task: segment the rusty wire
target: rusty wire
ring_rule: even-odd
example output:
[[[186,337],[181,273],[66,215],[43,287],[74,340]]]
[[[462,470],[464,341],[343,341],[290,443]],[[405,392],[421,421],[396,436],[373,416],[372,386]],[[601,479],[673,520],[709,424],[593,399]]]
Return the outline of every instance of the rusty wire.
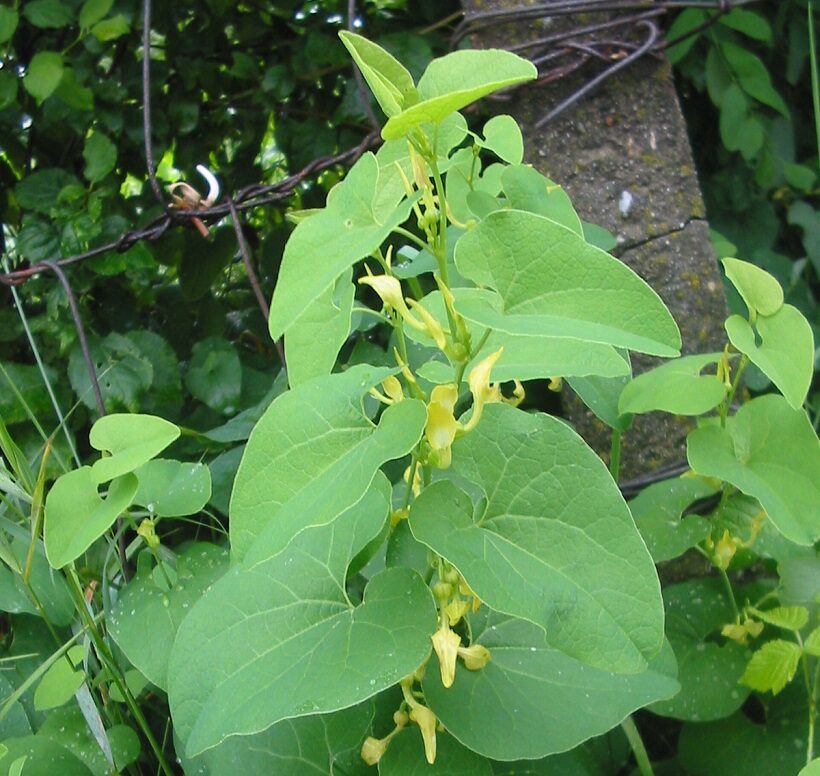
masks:
[[[455,28],[451,40],[452,48],[464,37],[498,24],[530,22],[573,14],[602,13],[623,15],[574,27],[507,48],[526,56],[539,68],[538,84],[551,83],[579,70],[592,61],[604,62],[605,69],[589,78],[562,102],[535,123],[538,128],[551,121],[610,77],[648,54],[657,55],[666,48],[700,32],[734,7],[750,4],[760,0],[554,0],[540,4],[466,14]],[[358,88],[368,120],[376,128],[357,145],[337,154],[315,159],[298,172],[274,184],[253,184],[225,197],[224,202],[199,210],[183,210],[168,204],[157,177],[152,138],[151,90],[151,0],[143,0],[142,114],[146,170],[152,192],[164,212],[145,225],[126,231],[114,241],[62,259],[41,261],[29,266],[0,274],[0,285],[17,286],[46,271],[56,275],[66,294],[99,415],[105,415],[105,407],[76,298],[64,268],[110,252],[125,252],[139,242],[159,240],[172,228],[184,226],[194,218],[211,225],[231,215],[240,254],[261,313],[267,319],[269,307],[252,262],[239,217],[241,211],[280,202],[290,197],[301,183],[325,170],[340,165],[351,165],[367,151],[381,142],[375,117],[360,73],[354,68]],[[696,7],[716,12],[701,25],[673,41],[663,41],[657,20],[669,11]],[[679,473],[680,466],[639,478],[622,485],[625,493]],[[347,0],[347,27],[352,30],[356,12],[355,0]],[[127,569],[123,531],[119,530],[118,550],[123,571]],[[620,29],[627,33],[621,38],[599,38],[599,33],[610,33]],[[284,369],[285,357],[281,341],[276,341],[275,346]],[[641,28],[645,33],[643,40],[630,40],[630,33]]]

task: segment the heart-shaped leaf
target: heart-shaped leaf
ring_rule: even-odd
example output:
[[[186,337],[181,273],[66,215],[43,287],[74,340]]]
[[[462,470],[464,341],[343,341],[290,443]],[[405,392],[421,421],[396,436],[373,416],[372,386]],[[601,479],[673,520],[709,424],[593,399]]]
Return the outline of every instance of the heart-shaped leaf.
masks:
[[[376,427],[364,414],[360,405],[363,394],[391,374],[392,370],[358,366],[341,373],[314,379],[278,397],[266,411],[252,432],[236,477],[230,509],[232,555],[238,559],[243,558],[255,539],[269,527],[284,545],[303,527],[330,521],[361,498],[381,464],[407,454],[420,438],[426,419],[426,409],[420,401],[408,400],[387,408]]]
[[[496,115],[486,122],[482,130],[483,138],[480,145],[496,154],[500,158],[511,165],[519,165],[523,158],[523,139],[520,127],[513,117],[508,115]]]
[[[810,324],[798,309],[785,303],[771,316],[758,315],[753,328],[747,320],[737,315],[730,316],[725,323],[725,329],[733,346],[746,355],[777,386],[794,409],[799,409],[805,400],[813,377],[815,356],[813,333]]]
[[[414,128],[422,124],[439,122],[452,113],[493,92],[534,79],[537,75],[536,69],[530,62],[507,51],[488,49],[484,50],[460,50],[432,61],[418,83],[418,91],[421,101],[405,109],[400,113],[391,117],[382,129],[382,137],[386,140],[397,139],[406,135]]]
[[[588,243],[580,235],[545,217],[519,210],[502,210],[492,213],[459,239],[455,249],[455,260],[460,273],[479,285],[494,288],[498,293],[469,289],[457,296],[457,308],[464,317],[487,327],[521,335],[562,336],[607,344],[662,356],[676,356],[680,345],[680,335],[671,315],[655,292],[624,264]]]
[[[209,469],[205,464],[180,462],[174,460],[154,459],[141,466],[135,473],[139,483],[138,489],[133,502],[146,508],[158,517],[175,517],[196,514],[207,504],[211,496],[211,481]]]
[[[658,410],[679,415],[701,415],[716,407],[725,397],[727,387],[714,375],[701,375],[702,368],[718,362],[721,357],[720,353],[681,357],[635,377],[622,391],[619,401],[619,413],[639,414]]]
[[[733,258],[723,258],[722,262],[727,277],[737,290],[745,302],[748,309],[762,315],[772,315],[780,309],[784,301],[783,291],[780,285],[772,275],[754,264]]]
[[[544,216],[564,226],[580,236],[584,236],[582,223],[569,197],[563,188],[546,177],[529,165],[519,164],[505,167],[501,176],[501,183],[510,208],[529,212]]]
[[[257,733],[284,719],[344,709],[372,696],[414,671],[429,653],[437,613],[429,589],[415,571],[399,568],[387,569],[370,579],[361,605],[355,607],[345,594],[345,573],[353,557],[383,528],[389,506],[389,485],[383,476],[380,484],[331,524],[303,529],[282,552],[268,552],[263,536],[254,547],[255,562],[236,566],[204,595],[181,625],[172,649],[168,674],[170,702],[176,731],[186,743],[187,756],[194,756],[232,735]]]
[[[659,585],[652,561],[616,486],[601,460],[567,425],[550,416],[523,413],[506,405],[493,404],[486,408],[477,429],[453,444],[453,472],[481,487],[487,499],[476,508],[468,495],[447,479],[425,488],[410,510],[409,523],[415,537],[453,564],[480,598],[492,608],[528,620],[544,628],[549,645],[591,665],[626,674],[640,672],[663,645],[663,618]]]
[[[475,617],[472,622],[473,641],[486,647],[491,653],[491,661],[479,671],[469,671],[459,664],[454,685],[444,689],[437,666],[431,665],[425,673],[423,686],[427,702],[449,733],[474,752],[499,760],[533,759],[570,749],[590,737],[602,734],[620,722],[627,714],[653,701],[673,696],[679,689],[675,676],[675,662],[670,650],[665,648],[644,673],[626,676],[611,673],[584,665],[550,648],[542,631],[530,623],[489,612]]]
[[[810,545],[820,537],[820,444],[805,411],[792,409],[782,396],[767,395],[753,399],[727,420],[726,429],[715,425],[705,425],[690,434],[687,441],[687,454],[690,466],[697,473],[727,481],[745,493],[758,499],[774,525],[784,536],[797,544]]]
[[[153,570],[150,566],[140,567],[136,575],[122,591],[107,621],[110,634],[130,662],[155,685],[165,690],[168,684],[169,645],[173,643],[179,625],[207,589],[228,570],[228,551],[215,545],[196,542],[177,558],[176,581],[172,589],[162,589],[155,584]]]
[[[91,468],[94,484],[100,484],[133,471],[157,455],[179,437],[181,431],[176,425],[156,416],[137,414],[111,414],[98,419],[91,428],[89,439],[91,446],[100,451],[105,451],[111,454],[98,460]]]
[[[301,316],[309,304],[335,283],[338,277],[356,262],[378,248],[394,228],[407,220],[414,200],[408,199],[399,204],[404,192],[398,188],[390,201],[377,200],[379,185],[379,165],[373,153],[366,153],[350,170],[345,179],[330,191],[325,209],[299,222],[286,245],[270,311],[269,328],[271,337],[276,340]]]
[[[434,764],[429,764],[426,759],[421,734],[412,726],[391,739],[389,747],[379,762],[379,776],[492,776],[493,771],[489,761],[464,746],[446,732],[436,732],[436,756]]]
[[[138,486],[138,480],[132,473],[124,474],[110,483],[106,497],[102,498],[98,492],[98,482],[91,467],[85,466],[61,476],[53,485],[46,499],[44,529],[44,544],[49,563],[55,568],[61,568],[77,558],[113,525],[116,519],[132,502]]]

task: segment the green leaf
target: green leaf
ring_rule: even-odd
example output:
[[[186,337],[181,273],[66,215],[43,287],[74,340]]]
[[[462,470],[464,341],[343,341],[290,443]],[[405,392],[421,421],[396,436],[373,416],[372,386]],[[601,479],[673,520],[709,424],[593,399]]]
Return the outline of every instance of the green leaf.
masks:
[[[79,23],[81,28],[85,30],[88,29],[106,16],[113,6],[113,0],[85,0],[80,10],[79,17]]]
[[[624,264],[586,242],[583,237],[547,218],[523,211],[503,210],[492,213],[457,242],[454,256],[460,273],[479,285],[495,288],[499,294],[495,297],[484,290],[464,290],[458,298],[458,310],[467,319],[514,334],[562,336],[628,348],[656,355],[673,356],[678,354],[680,335],[672,317],[656,293]]]
[[[798,776],[820,776],[820,758],[813,760],[801,770]]]
[[[211,496],[211,481],[208,467],[201,463],[185,463],[174,460],[156,459],[143,464],[135,471],[139,484],[134,503],[145,507],[154,514],[160,517],[175,517],[196,514],[207,504]]]
[[[78,707],[70,706],[51,711],[37,732],[37,736],[61,745],[73,753],[96,776],[109,776],[111,768],[97,742],[92,736],[87,723]],[[109,742],[117,769],[124,770],[139,757],[140,743],[135,731],[123,723],[105,729],[105,735]]]
[[[61,476],[54,484],[47,497],[45,507],[44,540],[48,561],[55,568],[61,568],[77,558],[113,525],[118,516],[130,505],[137,490],[138,482],[134,474],[126,474],[110,482],[106,499],[101,498],[97,489],[99,484],[90,467],[85,466]]]
[[[104,404],[107,411],[112,412],[125,409],[135,413],[139,407],[139,398],[151,386],[153,375],[152,363],[137,345],[125,336],[113,332],[100,341],[93,338],[89,344],[93,363],[95,367]],[[96,411],[96,403],[81,349],[77,344],[70,354],[68,374],[71,385],[82,402],[91,409]]]
[[[17,28],[19,21],[19,15],[17,11],[8,7],[4,6],[0,8],[0,44],[4,43],[12,38]]]
[[[804,649],[806,653],[815,657],[820,657],[820,627],[816,627],[804,641]]]
[[[184,772],[201,776],[233,776],[241,772],[252,774],[274,774],[278,776],[304,776],[308,768],[311,774],[331,776],[342,773],[352,775],[358,773],[353,764],[364,766],[359,754],[361,745],[370,728],[374,712],[371,701],[330,714],[302,717],[283,721],[256,735],[230,737],[215,748],[207,751],[190,762],[183,760]]]
[[[173,642],[181,622],[210,586],[223,576],[228,569],[228,551],[213,544],[195,543],[177,556],[176,583],[169,591],[156,585],[154,569],[147,565],[140,565],[136,575],[122,591],[107,620],[108,629],[113,639],[131,663],[156,686],[164,690],[168,689],[168,675],[169,647]]]
[[[632,423],[632,415],[622,416],[618,410],[618,403],[620,394],[623,389],[632,379],[630,362],[628,352],[622,353],[629,369],[627,373],[619,376],[609,377],[594,375],[583,377],[569,377],[567,381],[572,389],[597,418],[612,428],[622,432],[628,430]]]
[[[21,758],[25,758],[23,772],[24,776],[83,776],[94,776],[93,772],[66,747],[44,736],[29,736],[20,738],[7,739],[3,742],[6,752],[0,761],[0,773],[4,776],[20,776],[21,771],[14,769],[14,764]]]
[[[115,167],[117,159],[117,149],[113,142],[102,133],[94,131],[86,137],[83,152],[83,157],[85,161],[84,176],[91,183],[97,183],[104,179]]]
[[[743,299],[748,309],[766,316],[774,315],[783,306],[784,300],[783,291],[777,280],[766,271],[750,263],[732,258],[722,258],[722,262],[727,279],[733,284]]]
[[[40,103],[52,94],[59,84],[63,73],[63,59],[62,54],[56,52],[44,51],[36,54],[32,57],[23,80],[24,88]],[[30,7],[31,3],[25,7]]]
[[[37,28],[61,28],[73,22],[74,15],[70,6],[60,0],[32,0],[23,6],[23,15]]]
[[[350,170],[345,179],[330,191],[325,209],[301,221],[291,235],[285,248],[278,281],[273,295],[269,324],[270,335],[275,341],[293,324],[311,302],[332,285],[353,264],[379,247],[393,229],[407,219],[414,200],[410,199],[398,204],[404,192],[398,190],[389,200],[379,201],[379,165],[373,153],[366,153]]]
[[[709,19],[706,11],[698,8],[686,8],[679,13],[670,26],[665,36],[667,41],[674,41],[690,33],[694,33],[667,49],[666,54],[670,62],[674,65],[681,61],[690,51],[700,38],[700,33],[693,32],[700,27]]]
[[[289,384],[294,387],[312,378],[331,373],[338,354],[350,331],[351,317],[355,288],[351,282],[352,272],[348,270],[311,303],[288,330],[285,340]]]
[[[390,117],[382,130],[382,137],[386,140],[402,138],[419,125],[429,123],[438,123],[450,114],[493,92],[534,79],[537,75],[536,68],[529,62],[507,51],[489,49],[485,50],[463,50],[450,53],[432,61],[419,81],[418,90],[421,101],[405,109],[397,115]]]
[[[708,520],[697,515],[683,516],[684,510],[695,501],[715,493],[716,489],[701,478],[680,478],[654,483],[642,491],[629,505],[637,527],[649,550],[654,562],[658,563],[676,558],[710,535],[711,528]]]
[[[748,690],[738,684],[747,663],[749,651],[733,642],[716,638],[723,625],[734,621],[734,613],[719,579],[699,579],[665,587],[664,594],[666,613],[666,633],[677,660],[681,691],[673,697],[656,702],[649,707],[651,711],[662,716],[701,722],[726,717],[740,708],[749,694]]]
[[[232,735],[256,733],[284,719],[343,709],[375,695],[414,671],[429,653],[437,613],[428,587],[413,570],[389,568],[370,579],[361,605],[354,606],[344,592],[345,573],[351,560],[383,528],[389,506],[389,489],[385,479],[332,524],[305,528],[282,550],[263,536],[254,546],[254,560],[235,567],[206,593],[181,625],[170,655],[169,692],[174,725],[191,757]]]
[[[780,94],[774,89],[769,72],[763,62],[746,48],[728,41],[721,41],[720,48],[722,54],[744,91],[750,96],[779,112],[785,119],[790,120],[790,114],[789,110]]]
[[[687,441],[687,453],[689,464],[696,473],[709,477],[717,477],[730,483],[745,493],[758,499],[774,525],[784,536],[797,544],[809,545],[820,537],[820,444],[804,411],[792,409],[781,396],[767,395],[753,399],[727,420],[726,429],[713,425],[705,425],[690,434]]]
[[[815,357],[812,327],[799,310],[791,305],[785,303],[772,315],[758,315],[753,326],[744,318],[738,315],[732,315],[725,321],[725,328],[730,341],[735,348],[745,354],[777,386],[794,409],[800,409],[805,401],[812,381]]]
[[[65,170],[54,168],[45,168],[28,175],[15,185],[15,195],[21,208],[48,215],[55,206],[61,191],[68,186],[79,185],[79,181],[72,175]]]
[[[798,694],[786,692],[767,705],[765,725],[754,722],[740,710],[728,718],[713,722],[684,724],[678,746],[678,760],[689,776],[736,776],[740,774],[795,774],[806,762],[806,704],[805,689]]]
[[[92,27],[91,32],[94,37],[101,42],[107,42],[118,39],[130,31],[130,26],[125,16],[120,13],[111,18],[103,20],[98,22]]]
[[[655,368],[636,377],[623,388],[618,405],[620,414],[630,413],[639,414],[658,410],[678,415],[702,415],[715,407],[725,398],[727,388],[715,375],[700,375],[701,371],[708,365],[716,364],[722,358],[720,353],[685,356]]]
[[[801,654],[800,646],[794,642],[777,639],[767,642],[754,653],[741,679],[744,684],[759,692],[765,692],[770,691],[776,695],[792,680],[797,670]]]
[[[544,216],[560,224],[578,235],[583,236],[583,226],[568,195],[562,187],[544,176],[529,165],[516,164],[505,168],[501,176],[501,183],[510,208],[529,212]]]
[[[476,507],[468,495],[447,479],[427,487],[413,504],[408,521],[414,536],[456,567],[479,598],[491,608],[533,622],[545,630],[548,644],[587,664],[626,674],[642,671],[663,643],[660,589],[653,564],[622,497],[601,460],[567,425],[551,416],[527,414],[503,404],[488,405],[476,429],[453,444],[453,473],[479,486],[486,496]]]
[[[4,706],[5,715],[0,721],[0,741],[6,741],[11,738],[19,736],[26,736],[32,732],[32,728],[21,700],[17,700],[9,706]],[[14,693],[15,688],[3,671],[0,675],[0,697],[7,699]],[[0,748],[0,769],[2,769],[2,748]]]
[[[752,11],[739,7],[733,9],[730,13],[720,16],[718,20],[720,24],[735,30],[754,40],[762,41],[768,43],[772,43],[772,29],[765,17]]]
[[[107,452],[111,455],[99,459],[91,468],[95,484],[101,484],[121,475],[132,472],[157,455],[180,436],[179,427],[159,417],[147,415],[112,414],[102,417],[93,424],[89,437],[89,443],[97,450]]]
[[[185,385],[193,396],[215,411],[225,415],[232,415],[239,409],[242,384],[242,372],[238,353],[231,343],[221,338],[209,338],[195,343],[185,379]]]
[[[398,114],[405,106],[414,102],[418,99],[413,78],[403,65],[383,48],[361,36],[347,31],[340,31],[339,36],[356,63],[383,111],[388,117]]]
[[[674,695],[680,687],[674,678],[674,659],[667,648],[644,673],[625,676],[586,666],[549,647],[543,631],[527,622],[505,617],[485,610],[472,620],[473,642],[484,645],[491,653],[491,661],[480,671],[469,671],[459,664],[454,684],[446,690],[442,685],[438,666],[434,658],[425,673],[423,687],[427,702],[449,733],[474,752],[498,760],[532,759],[567,750],[592,736],[606,732],[634,710],[656,700]]]
[[[407,400],[386,409],[376,427],[365,417],[361,408],[361,397],[393,372],[362,365],[342,373],[314,379],[278,397],[265,412],[251,435],[236,477],[230,511],[231,552],[237,560],[244,557],[256,538],[269,528],[285,544],[306,525],[330,522],[360,499],[372,482],[378,468],[387,461],[407,454],[419,440],[426,420],[426,409],[419,401]]]
[[[766,623],[782,629],[793,631],[798,631],[805,627],[808,622],[809,616],[808,610],[804,607],[800,606],[791,606],[787,607],[781,606],[768,610],[762,610],[756,609],[750,610],[756,618]]]
[[[29,410],[35,417],[42,418],[49,415],[53,412],[51,400],[39,367],[0,361],[0,387],[0,414],[7,426],[29,420]],[[55,371],[44,366],[45,373],[53,385],[58,385]],[[12,390],[8,382],[12,383],[16,391]]]
[[[391,739],[388,749],[379,762],[379,776],[492,776],[493,771],[488,760],[462,746],[456,739],[444,732],[436,733],[436,761],[431,765],[426,761],[421,734],[415,726],[410,726]]]
[[[151,364],[152,370],[151,392],[141,398],[140,404],[143,411],[153,414],[173,415],[182,405],[182,388],[178,358],[166,339],[149,330],[132,330],[125,335]]]
[[[479,144],[492,152],[501,159],[511,165],[520,165],[523,158],[523,139],[520,127],[514,118],[508,115],[496,115],[485,123],[482,131],[483,139]]]
[[[83,683],[86,675],[82,669],[76,670],[81,664],[85,653],[85,648],[76,644],[69,649],[66,655],[50,666],[41,679],[34,694],[34,708],[40,711],[56,708],[68,702]]]

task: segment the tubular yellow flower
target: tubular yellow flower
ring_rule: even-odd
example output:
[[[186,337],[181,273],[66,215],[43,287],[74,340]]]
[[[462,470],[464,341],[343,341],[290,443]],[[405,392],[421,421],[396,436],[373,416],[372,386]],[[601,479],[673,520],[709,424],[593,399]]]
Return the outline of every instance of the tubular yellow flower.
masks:
[[[458,396],[456,385],[441,385],[435,387],[431,393],[431,400],[427,408],[427,422],[425,428],[425,437],[433,453],[430,463],[438,468],[444,469],[449,467],[451,460],[451,447],[459,427],[453,412]]]
[[[385,305],[396,310],[400,314],[404,317],[410,314],[403,297],[400,281],[395,277],[384,275],[369,275],[359,279],[359,284],[370,286],[377,294]]]
[[[727,528],[716,545],[713,554],[713,561],[717,567],[725,571],[729,566],[737,550],[738,543],[731,535]]]
[[[468,377],[468,384],[473,397],[473,407],[471,419],[461,429],[464,434],[476,427],[482,414],[485,403],[500,400],[500,392],[497,387],[490,384],[491,369],[503,353],[503,347],[494,353],[486,357],[473,368]]]
[[[138,535],[143,538],[150,549],[156,549],[160,544],[160,540],[155,531],[155,524],[153,520],[146,518],[140,524],[137,530]]]
[[[377,739],[369,735],[363,743],[360,754],[363,761],[370,766],[377,765],[387,749],[390,738],[381,739]]]
[[[458,655],[464,662],[466,668],[472,671],[479,670],[487,665],[491,658],[491,654],[487,648],[479,644],[475,644],[469,647],[458,647]]]
[[[454,626],[466,615],[470,608],[469,602],[462,600],[453,600],[444,608],[444,612],[448,619],[448,623],[451,627]]]
[[[404,396],[401,384],[397,378],[393,375],[391,375],[382,382],[382,387],[389,398],[395,403],[404,399]]]
[[[412,309],[422,320],[422,328],[417,327],[407,318],[408,324],[429,335],[434,341],[436,345],[440,350],[444,351],[447,345],[447,341],[442,327],[424,307],[414,299],[408,298],[406,301]]]
[[[433,647],[438,657],[439,661],[442,684],[447,688],[451,687],[454,681],[458,652],[461,641],[460,636],[444,624],[431,637]]]
[[[418,725],[422,735],[427,762],[432,765],[435,761],[436,755],[436,735],[437,719],[431,710],[419,704],[411,708],[409,715],[410,719]]]

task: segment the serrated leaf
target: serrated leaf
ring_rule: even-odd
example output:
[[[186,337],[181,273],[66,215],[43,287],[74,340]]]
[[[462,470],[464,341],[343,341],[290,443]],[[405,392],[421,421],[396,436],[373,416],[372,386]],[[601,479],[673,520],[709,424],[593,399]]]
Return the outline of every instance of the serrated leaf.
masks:
[[[117,159],[117,149],[113,142],[102,133],[94,131],[84,140],[83,157],[85,161],[84,176],[91,183],[97,183],[104,179],[115,167]]]
[[[538,214],[557,222],[578,235],[583,236],[583,226],[571,201],[565,190],[529,165],[518,164],[505,167],[501,175],[501,184],[510,208]]]
[[[59,84],[63,73],[63,55],[57,52],[41,51],[32,57],[23,80],[24,87],[38,102],[42,102],[53,93]]]
[[[218,746],[191,760],[183,760],[184,772],[193,776],[233,776],[241,772],[252,774],[275,774],[279,776],[303,776],[307,768],[318,776],[338,776],[340,768],[343,774],[359,774],[355,769],[347,770],[345,766],[351,763],[364,765],[359,754],[361,744],[368,732],[373,719],[374,711],[372,701],[337,712],[285,720],[256,735],[231,737]]]
[[[480,145],[496,154],[501,159],[511,165],[519,165],[523,158],[523,139],[519,125],[513,117],[508,115],[496,115],[486,122],[482,130],[483,138]]]
[[[783,304],[784,298],[782,288],[775,278],[764,270],[750,263],[732,258],[724,258],[720,261],[723,264],[727,279],[733,284],[749,309],[763,315],[772,315],[778,311]]]
[[[113,0],[85,0],[80,10],[79,17],[79,21],[81,29],[87,29],[105,17],[111,9],[113,5]]]
[[[699,579],[665,587],[664,594],[666,617],[666,635],[674,651],[678,666],[678,680],[682,688],[676,696],[651,704],[650,711],[665,717],[702,722],[726,717],[741,707],[750,691],[737,683],[744,672],[750,651],[732,642],[720,643],[715,639],[723,625],[734,621],[734,613],[719,579]]]
[[[805,607],[797,606],[782,606],[767,610],[754,609],[753,613],[756,618],[766,623],[782,629],[794,631],[799,631],[808,624],[809,612]]]
[[[310,379],[330,373],[336,361],[339,351],[346,340],[350,330],[352,308],[355,288],[351,282],[352,271],[348,270],[311,303],[288,330],[285,340],[286,359],[289,385],[294,387]]]
[[[416,573],[408,569],[387,569],[369,580],[362,604],[354,607],[344,592],[345,572],[353,557],[382,530],[389,506],[389,489],[385,480],[331,524],[303,529],[282,551],[263,536],[254,545],[255,560],[237,566],[211,588],[183,621],[172,649],[169,670],[169,695],[176,731],[184,741],[188,757],[216,745],[231,735],[257,733],[284,719],[339,710],[372,697],[414,671],[430,652],[430,636],[436,624],[436,611],[429,589]]]
[[[454,684],[445,690],[435,658],[424,675],[423,686],[427,702],[449,733],[470,749],[487,757],[500,760],[533,759],[569,749],[590,737],[606,732],[632,711],[653,701],[673,695],[680,688],[674,677],[674,658],[667,648],[643,673],[625,676],[586,666],[550,648],[542,631],[529,623],[484,610],[473,621],[473,641],[490,649],[491,661],[479,671],[469,671],[459,664]]]
[[[168,675],[169,647],[173,642],[180,624],[207,589],[228,571],[228,550],[212,544],[196,543],[177,556],[176,582],[170,590],[159,588],[154,580],[154,569],[149,566],[138,568],[137,574],[122,591],[107,620],[108,629],[113,639],[131,663],[154,684],[164,690],[168,689]]]
[[[403,65],[382,47],[357,34],[347,31],[342,31],[338,35],[356,63],[385,114],[389,117],[398,114],[408,104],[418,100],[413,78]]]
[[[784,536],[797,544],[810,545],[820,537],[820,444],[805,412],[790,407],[785,399],[777,395],[767,395],[753,399],[727,420],[726,428],[706,424],[690,434],[687,441],[687,455],[690,466],[696,473],[709,477],[717,477],[732,484],[745,493],[758,499],[774,525]]]
[[[771,316],[758,315],[753,328],[746,319],[738,315],[732,315],[724,323],[730,341],[735,348],[743,353],[777,386],[794,409],[799,409],[806,399],[813,376],[815,358],[813,333],[809,323],[798,309],[785,303]]]
[[[391,117],[382,129],[382,137],[386,140],[401,138],[420,125],[439,122],[452,113],[493,92],[534,79],[537,74],[536,68],[529,62],[507,51],[489,49],[485,50],[463,50],[450,53],[432,61],[418,83],[419,102]]]
[[[488,327],[520,335],[561,336],[627,348],[656,355],[673,356],[678,354],[680,335],[670,313],[649,286],[622,263],[586,242],[583,237],[547,218],[523,211],[503,210],[492,213],[458,241],[455,250],[455,260],[460,273],[479,285],[493,287],[498,294],[479,289],[465,289],[457,297],[457,308],[464,317]]]
[[[684,510],[695,501],[715,493],[716,489],[700,478],[680,478],[654,483],[645,489],[635,498],[628,503],[638,530],[646,543],[655,564],[677,557],[710,535],[711,531],[710,521],[697,515],[683,516]]]
[[[207,504],[211,496],[211,481],[208,467],[201,463],[192,463],[163,459],[153,459],[142,465],[134,472],[139,482],[139,486],[134,498],[134,503],[146,507],[151,513],[161,517],[175,517],[196,514]]]
[[[384,379],[394,371],[361,365],[342,373],[314,379],[278,397],[262,416],[251,435],[236,477],[230,508],[231,553],[237,560],[244,557],[257,537],[270,527],[285,545],[305,525],[329,522],[360,499],[372,482],[377,470],[384,462],[407,454],[420,438],[426,419],[426,409],[420,401],[407,400],[386,409],[376,427],[365,417],[361,408],[361,399],[368,389]]]
[[[91,468],[95,484],[101,484],[119,476],[133,471],[160,453],[180,436],[180,428],[158,416],[135,414],[111,414],[101,418],[94,423],[89,435],[89,443],[95,450],[110,453],[93,464]]]
[[[744,684],[760,692],[771,691],[774,695],[778,694],[795,675],[802,651],[797,643],[777,639],[767,642],[754,653],[741,679]]]
[[[445,731],[436,734],[436,756],[434,764],[429,764],[426,759],[421,735],[415,726],[410,726],[392,739],[387,750],[379,762],[379,776],[492,776],[493,772],[489,761],[464,746]]]
[[[708,354],[685,356],[659,366],[634,378],[621,392],[618,405],[620,414],[640,414],[659,410],[678,415],[702,415],[715,407],[725,398],[727,388],[715,375],[701,375],[701,371],[707,366],[718,363],[721,353]]]
[[[331,190],[324,209],[300,222],[286,244],[279,276],[272,300],[269,327],[271,337],[276,340],[292,325],[310,303],[324,292],[353,264],[379,247],[393,229],[407,219],[414,200],[409,198],[399,204],[403,192],[399,191],[387,201],[378,201],[379,165],[373,153],[366,153],[350,170],[345,179]]]
[[[817,657],[820,657],[820,627],[816,627],[804,641],[804,649],[807,654]]]
[[[498,611],[529,620],[545,630],[550,646],[590,665],[622,673],[638,673],[659,650],[663,641],[660,590],[654,567],[625,504],[603,463],[569,427],[551,416],[526,414],[501,403],[486,407],[477,429],[454,443],[452,472],[481,487],[488,499],[476,508],[468,495],[449,480],[437,481],[423,491],[411,508],[409,522],[414,536],[456,567],[481,600]]]

